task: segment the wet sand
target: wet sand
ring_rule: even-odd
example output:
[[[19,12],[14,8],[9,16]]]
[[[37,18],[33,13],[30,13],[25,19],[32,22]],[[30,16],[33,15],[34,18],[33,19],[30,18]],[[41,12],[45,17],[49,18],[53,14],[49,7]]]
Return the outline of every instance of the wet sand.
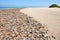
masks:
[[[56,40],[60,40],[60,9],[58,8],[25,8],[21,10],[21,12],[26,14],[32,17],[36,20],[43,24],[44,24],[48,27],[49,33],[50,34],[51,34],[55,35],[56,39]]]

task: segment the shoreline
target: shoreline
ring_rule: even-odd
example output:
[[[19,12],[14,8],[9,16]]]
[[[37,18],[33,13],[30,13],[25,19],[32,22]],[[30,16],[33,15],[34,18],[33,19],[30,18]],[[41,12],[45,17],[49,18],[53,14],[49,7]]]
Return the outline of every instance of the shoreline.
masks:
[[[26,14],[32,17],[38,21],[40,21],[40,23],[45,24],[46,24],[46,25],[48,28],[51,34],[55,35],[55,36],[57,39],[58,40],[60,39],[60,34],[59,36],[60,32],[59,29],[60,31],[60,8],[25,8],[21,10],[21,12]]]
[[[16,40],[19,39],[19,40],[21,39],[21,40],[31,40],[32,39],[32,40],[37,40],[38,39],[38,40],[50,40],[50,39],[53,40],[54,39],[55,40],[55,38],[54,35],[50,35],[47,32],[49,30],[47,29],[48,28],[41,24],[40,22],[36,21],[33,17],[31,17],[21,12],[20,12],[21,9],[10,9],[10,10],[8,9],[8,10],[2,10],[0,11],[0,40],[2,40],[3,39],[3,40],[9,40],[10,39],[10,40],[15,40],[16,39]],[[49,39],[48,37],[50,37]],[[2,37],[2,36],[4,36]],[[21,37],[23,37],[21,38]],[[53,36],[53,37],[52,36]],[[53,37],[54,37],[54,38]],[[4,38],[4,39],[3,38]],[[28,39],[27,39],[28,38]]]

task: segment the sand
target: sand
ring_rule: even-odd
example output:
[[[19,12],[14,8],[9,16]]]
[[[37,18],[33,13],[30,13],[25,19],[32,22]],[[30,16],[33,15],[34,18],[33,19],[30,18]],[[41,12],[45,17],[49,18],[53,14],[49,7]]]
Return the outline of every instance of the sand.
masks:
[[[36,20],[43,24],[44,24],[48,27],[49,31],[49,34],[51,34],[55,36],[56,38],[56,40],[60,40],[60,9],[58,8],[25,8],[21,10],[21,12],[26,14],[32,17]]]
[[[0,10],[0,40],[51,40],[49,39],[53,40],[57,39],[53,36],[55,35],[50,35],[48,34],[48,30],[46,26],[42,25],[40,22],[35,20],[34,18],[27,15],[19,11],[22,9],[5,9],[7,10],[3,9],[5,10]]]

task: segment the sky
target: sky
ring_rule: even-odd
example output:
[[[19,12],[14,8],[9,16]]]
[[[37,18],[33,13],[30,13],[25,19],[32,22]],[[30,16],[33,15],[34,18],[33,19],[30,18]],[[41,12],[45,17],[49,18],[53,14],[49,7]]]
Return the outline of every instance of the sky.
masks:
[[[47,7],[51,5],[52,4],[56,4],[60,5],[60,0],[0,0],[0,7]]]

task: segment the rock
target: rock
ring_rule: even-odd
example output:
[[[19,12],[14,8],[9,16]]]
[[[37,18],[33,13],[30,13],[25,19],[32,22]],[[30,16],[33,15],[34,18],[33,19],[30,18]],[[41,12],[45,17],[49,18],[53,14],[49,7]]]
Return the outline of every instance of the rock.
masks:
[[[46,26],[43,25],[39,22],[35,20],[31,17],[30,17],[25,14],[20,12],[20,9],[9,9],[5,10],[0,10],[0,40],[50,40],[50,39],[53,40],[56,38],[53,36],[51,38],[48,34],[47,35],[47,30],[48,30]],[[50,37],[49,39],[48,37],[49,37]]]

